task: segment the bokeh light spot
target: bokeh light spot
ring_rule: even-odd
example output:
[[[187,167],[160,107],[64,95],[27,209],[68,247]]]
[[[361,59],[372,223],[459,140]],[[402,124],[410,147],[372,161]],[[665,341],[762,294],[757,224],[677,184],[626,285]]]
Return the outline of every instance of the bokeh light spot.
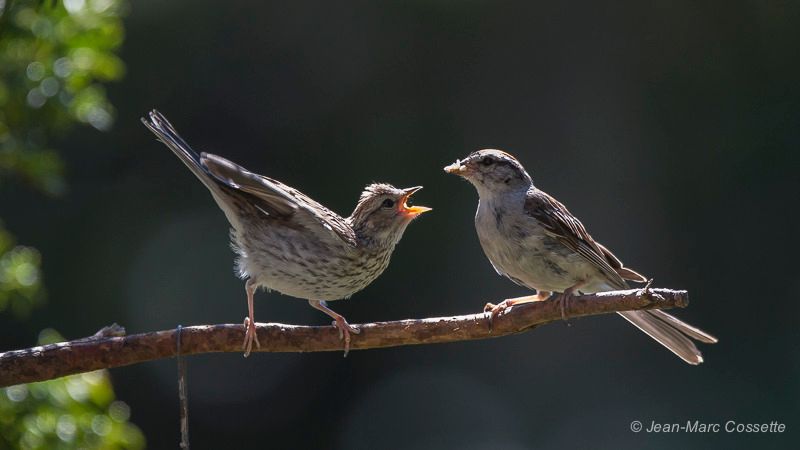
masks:
[[[129,406],[125,403],[121,401],[114,401],[109,407],[109,416],[115,421],[120,422],[124,422],[128,420],[130,416],[130,410]]]
[[[26,385],[17,385],[6,388],[6,394],[7,398],[13,402],[19,402],[23,401],[27,398],[28,394],[28,390]]]
[[[74,418],[70,415],[65,414],[59,417],[56,427],[56,434],[61,441],[69,442],[73,440],[77,431],[77,427]]]
[[[26,70],[26,74],[29,79],[33,81],[39,81],[44,77],[45,73],[45,67],[41,62],[35,61],[28,65]]]

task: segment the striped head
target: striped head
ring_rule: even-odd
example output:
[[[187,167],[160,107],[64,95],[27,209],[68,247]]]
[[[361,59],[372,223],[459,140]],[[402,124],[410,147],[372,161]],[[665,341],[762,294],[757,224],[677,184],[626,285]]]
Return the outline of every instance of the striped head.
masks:
[[[400,239],[408,224],[421,214],[431,210],[431,208],[420,206],[408,206],[408,200],[414,193],[423,188],[420,186],[403,189],[398,189],[391,185],[382,183],[374,183],[365,188],[356,207],[351,216],[347,219],[360,238],[375,244],[387,246],[394,246]]]
[[[484,149],[472,153],[463,160],[458,160],[454,163],[444,168],[445,172],[460,176],[475,186],[479,193],[488,192],[496,194],[510,191],[527,190],[532,184],[532,179],[515,157],[510,154],[500,150],[490,149]]]

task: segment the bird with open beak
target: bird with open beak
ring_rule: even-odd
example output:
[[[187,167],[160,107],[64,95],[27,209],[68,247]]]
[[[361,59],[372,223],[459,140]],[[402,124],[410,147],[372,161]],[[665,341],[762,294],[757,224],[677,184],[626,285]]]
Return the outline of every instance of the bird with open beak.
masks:
[[[207,188],[230,222],[232,246],[237,255],[236,263],[238,275],[245,280],[249,315],[244,319],[245,335],[243,347],[245,357],[250,354],[254,342],[259,348],[254,315],[254,293],[261,287],[306,300],[313,307],[330,316],[344,343],[345,356],[350,348],[351,333],[358,334],[360,329],[349,324],[343,316],[330,309],[326,302],[347,298],[366,287],[386,269],[396,245],[410,222],[431,208],[408,205],[408,199],[422,187],[399,189],[388,184],[376,183],[365,188],[352,214],[345,219],[301,192],[274,179],[256,174],[222,157],[207,153],[197,154],[180,136],[164,116],[154,110],[142,121],[192,172]]]

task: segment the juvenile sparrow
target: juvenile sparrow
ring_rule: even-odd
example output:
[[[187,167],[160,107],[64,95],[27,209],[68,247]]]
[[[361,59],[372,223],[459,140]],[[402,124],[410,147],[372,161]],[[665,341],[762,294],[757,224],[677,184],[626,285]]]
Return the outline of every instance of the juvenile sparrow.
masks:
[[[349,351],[350,333],[358,334],[360,330],[348,324],[344,317],[328,308],[326,301],[345,299],[366,287],[386,269],[395,246],[400,240],[407,226],[415,217],[431,209],[423,206],[408,206],[407,199],[421,187],[398,189],[388,184],[372,184],[366,187],[350,217],[343,218],[299,191],[278,181],[252,172],[219,156],[207,153],[196,154],[162,114],[154,109],[142,122],[204,183],[230,223],[232,247],[237,255],[236,262],[237,273],[245,282],[249,314],[244,320],[246,332],[243,346],[245,358],[250,354],[254,342],[260,347],[256,332],[253,299],[255,291],[261,287],[306,300],[313,307],[332,317],[344,343],[345,357]]]
[[[606,248],[591,237],[581,222],[567,210],[565,206],[549,195],[535,187],[530,176],[516,158],[504,151],[488,149],[478,151],[444,168],[445,172],[462,176],[478,190],[479,202],[475,220],[476,229],[482,248],[496,271],[517,284],[538,291],[534,296],[506,300],[498,305],[487,304],[486,310],[491,312],[493,317],[515,304],[545,300],[553,293],[560,293],[561,307],[576,292],[589,293],[628,288],[627,281],[645,282],[645,277],[626,267]],[[706,343],[717,343],[716,338],[660,310],[619,312],[623,317],[688,363],[695,365],[703,362],[702,355],[690,338]]]

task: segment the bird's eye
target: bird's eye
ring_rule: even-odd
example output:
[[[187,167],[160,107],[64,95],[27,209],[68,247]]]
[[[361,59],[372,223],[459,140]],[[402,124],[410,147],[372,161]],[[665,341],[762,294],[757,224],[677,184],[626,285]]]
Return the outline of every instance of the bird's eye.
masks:
[[[385,199],[382,204],[382,207],[387,208],[391,208],[395,205],[395,201],[391,199]]]
[[[487,156],[483,158],[481,162],[484,166],[488,166],[492,164],[493,164],[494,160],[491,157]]]

